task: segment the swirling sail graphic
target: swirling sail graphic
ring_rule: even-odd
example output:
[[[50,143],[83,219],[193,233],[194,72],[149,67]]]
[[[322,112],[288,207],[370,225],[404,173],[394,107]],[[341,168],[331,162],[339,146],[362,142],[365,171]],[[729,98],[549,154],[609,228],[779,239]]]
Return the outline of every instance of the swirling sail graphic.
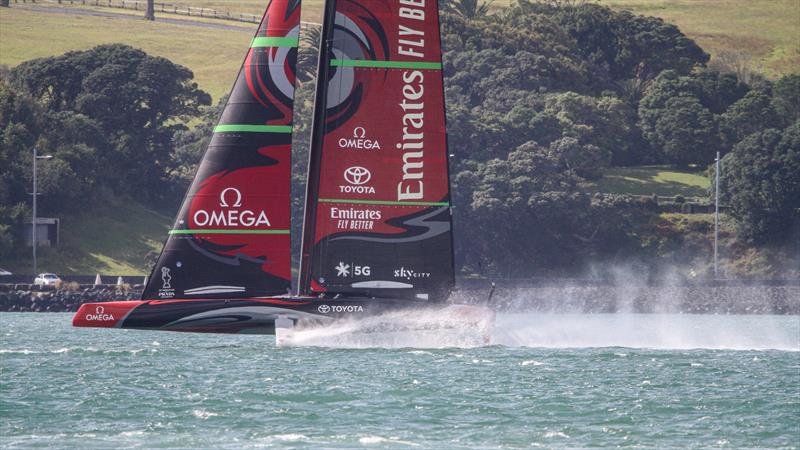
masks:
[[[209,145],[144,292],[143,299],[247,298],[286,293],[290,286],[291,265],[290,244],[290,177],[294,87],[300,20],[300,0],[272,0],[268,6],[239,73]]]
[[[450,198],[438,7],[437,0],[327,0],[318,81],[317,91],[299,283],[301,294],[348,297],[353,296],[414,299],[433,302],[444,300],[454,283]]]

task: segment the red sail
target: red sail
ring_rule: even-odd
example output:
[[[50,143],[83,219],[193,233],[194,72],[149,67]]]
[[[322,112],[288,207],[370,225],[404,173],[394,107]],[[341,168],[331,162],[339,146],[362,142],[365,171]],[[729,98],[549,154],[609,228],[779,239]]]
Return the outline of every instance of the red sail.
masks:
[[[144,293],[144,299],[197,298],[246,298],[287,292],[290,285],[291,266],[290,243],[290,180],[292,124],[295,70],[300,22],[300,0],[273,0],[269,4],[230,95],[212,139]]]
[[[330,293],[439,300],[445,296],[453,284],[452,244],[448,163],[438,10],[437,2],[428,0],[335,0],[326,12],[320,79],[328,81],[318,87],[314,142],[312,147],[300,287],[307,293]]]

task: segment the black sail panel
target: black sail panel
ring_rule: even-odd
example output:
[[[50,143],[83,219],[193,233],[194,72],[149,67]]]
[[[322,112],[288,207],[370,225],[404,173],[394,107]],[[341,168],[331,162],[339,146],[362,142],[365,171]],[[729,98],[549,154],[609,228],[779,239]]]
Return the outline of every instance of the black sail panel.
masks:
[[[300,0],[273,0],[269,4],[246,57],[206,152],[143,294],[143,299],[246,298],[286,293],[290,287],[291,265],[290,240],[290,172],[295,72],[300,24]]]

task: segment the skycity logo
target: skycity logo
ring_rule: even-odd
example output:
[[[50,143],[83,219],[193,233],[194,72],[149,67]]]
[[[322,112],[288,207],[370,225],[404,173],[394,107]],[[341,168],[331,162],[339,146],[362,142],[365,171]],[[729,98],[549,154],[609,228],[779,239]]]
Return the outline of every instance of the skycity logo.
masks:
[[[380,150],[381,148],[380,144],[377,140],[373,140],[366,137],[366,130],[362,127],[355,127],[353,131],[353,138],[341,138],[338,142],[339,147],[343,149],[364,150]]]
[[[103,306],[97,306],[94,314],[86,314],[86,321],[115,321],[113,314],[106,314]]]
[[[430,278],[431,274],[428,272],[418,272],[414,270],[403,267],[399,269],[394,269],[394,278],[403,278],[409,280],[413,278]]]
[[[219,199],[219,205],[222,210],[215,210],[210,212],[205,210],[199,210],[195,212],[193,217],[195,225],[202,227],[248,227],[252,228],[259,227],[271,227],[271,224],[264,210],[256,212],[248,209],[238,210],[242,205],[242,193],[236,188],[230,187],[221,191]]]

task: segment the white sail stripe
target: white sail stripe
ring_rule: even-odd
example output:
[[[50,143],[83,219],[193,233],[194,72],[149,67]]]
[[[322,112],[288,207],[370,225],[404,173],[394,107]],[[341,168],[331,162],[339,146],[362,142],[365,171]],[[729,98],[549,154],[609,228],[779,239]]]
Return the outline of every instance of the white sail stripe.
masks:
[[[247,306],[245,307],[235,307],[218,309],[195,314],[178,319],[163,326],[162,328],[167,329],[189,322],[197,321],[201,319],[210,319],[228,317],[232,314],[238,314],[249,315],[251,319],[273,320],[279,316],[285,316],[292,319],[312,318],[319,319],[333,320],[334,319],[323,315],[294,310],[285,308],[269,306]]]
[[[203,287],[189,289],[184,291],[185,294],[194,294],[213,293],[236,292],[244,292],[246,287],[236,286],[207,286]]]
[[[369,281],[359,282],[351,284],[351,288],[365,288],[388,289],[404,289],[413,288],[415,285],[400,282],[390,281],[374,280],[376,281]]]

